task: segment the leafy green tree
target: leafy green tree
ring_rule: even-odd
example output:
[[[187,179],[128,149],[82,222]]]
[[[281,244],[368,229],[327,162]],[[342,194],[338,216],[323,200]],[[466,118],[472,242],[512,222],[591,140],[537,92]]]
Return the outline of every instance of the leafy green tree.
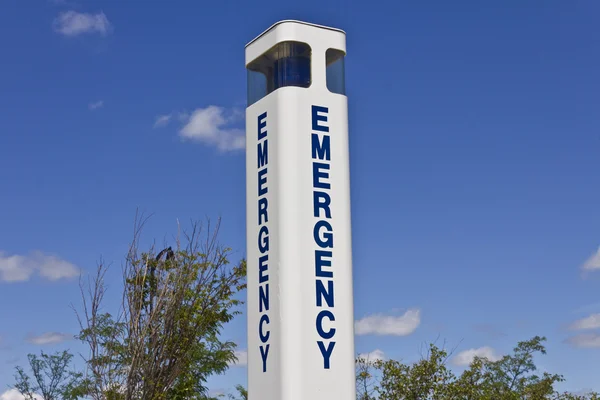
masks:
[[[153,247],[143,252],[138,250],[142,223],[136,226],[133,243],[130,247],[123,271],[122,308],[111,314],[102,309],[106,290],[104,279],[107,267],[101,263],[94,281],[88,285],[87,296],[82,284],[83,304],[83,315],[77,314],[82,328],[78,338],[88,345],[90,356],[86,358],[88,377],[83,386],[93,400],[193,400],[208,399],[206,380],[210,375],[223,373],[234,358],[235,343],[219,339],[222,328],[238,314],[237,306],[243,303],[235,296],[245,288],[246,265],[244,260],[237,265],[229,265],[230,249],[220,245],[217,240],[218,226],[212,231],[209,226],[205,239],[201,239],[201,227],[194,223],[191,232],[184,233],[185,245],[177,237],[175,246],[156,252]]]
[[[81,398],[83,395],[79,388],[82,378],[82,374],[69,369],[73,355],[65,351],[52,354],[47,354],[42,351],[39,357],[34,354],[29,354],[28,359],[32,376],[29,376],[21,366],[16,367],[15,382],[14,388],[27,400],[36,400],[40,395],[43,400],[75,400]]]
[[[434,345],[430,345],[428,354],[412,365],[407,365],[395,360],[379,361],[366,366],[357,360],[357,382],[380,375],[372,395],[358,385],[357,400],[544,400],[600,400],[597,393],[582,395],[557,392],[555,385],[565,380],[560,374],[538,373],[533,356],[547,354],[544,345],[545,337],[536,336],[530,340],[519,342],[512,352],[498,360],[476,357],[465,371],[458,378],[447,366],[448,353]]]
[[[585,394],[574,394],[567,392],[559,394],[553,399],[558,400],[600,400],[600,394],[596,393],[597,392],[592,392]]]
[[[383,361],[376,361],[373,365],[383,373],[376,391],[378,400],[398,400],[403,399],[418,400],[423,399],[440,400],[452,398],[452,383],[455,375],[446,367],[447,352],[432,344],[429,349],[428,355],[412,365],[407,365],[395,360]]]
[[[527,341],[519,342],[514,349],[513,354],[506,355],[497,361],[491,361],[484,358],[476,358],[455,384],[458,392],[479,399],[504,399],[508,400],[517,399],[546,399],[555,394],[554,384],[564,381],[561,375],[545,373],[537,374],[537,368],[534,362],[534,354],[547,354],[543,342],[547,339],[537,336]]]
[[[235,389],[236,389],[237,394],[236,395],[230,394],[228,396],[230,400],[248,400],[248,393],[246,389],[241,385],[236,385]]]
[[[375,400],[375,386],[376,379],[373,374],[375,368],[374,361],[364,357],[359,356],[356,361],[356,386],[357,400]]]

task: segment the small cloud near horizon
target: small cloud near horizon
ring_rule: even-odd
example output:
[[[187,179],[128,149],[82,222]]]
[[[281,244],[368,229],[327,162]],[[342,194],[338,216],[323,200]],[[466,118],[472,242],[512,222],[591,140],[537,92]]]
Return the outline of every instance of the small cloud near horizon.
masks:
[[[229,366],[239,367],[246,366],[248,362],[248,358],[247,351],[243,350],[239,351],[235,351],[234,354],[237,359],[237,360],[231,362]]]
[[[377,335],[406,336],[411,334],[417,329],[421,322],[421,313],[419,309],[410,309],[403,314],[398,316],[378,314],[367,316],[355,322],[355,331],[356,335],[367,335],[372,334]]]
[[[1,394],[0,395],[0,400],[27,400],[18,390],[13,388],[8,390]],[[44,400],[43,397],[37,394],[33,394],[34,400]]]
[[[489,359],[487,360],[492,361],[498,361],[501,357],[497,355],[494,349],[488,346],[487,346],[465,350],[459,353],[452,359],[452,363],[457,366],[469,366],[473,361],[476,357]]]
[[[368,353],[360,353],[357,358],[365,361],[369,363],[379,361],[385,361],[387,358],[385,354],[382,350],[378,349]]]

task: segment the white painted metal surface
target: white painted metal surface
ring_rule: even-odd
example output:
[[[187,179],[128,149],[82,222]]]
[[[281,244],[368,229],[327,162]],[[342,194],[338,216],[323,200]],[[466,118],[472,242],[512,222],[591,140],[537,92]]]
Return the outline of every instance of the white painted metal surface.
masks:
[[[250,400],[355,400],[355,369],[349,165],[347,99],[345,95],[329,92],[326,83],[326,51],[331,48],[345,51],[345,32],[295,21],[286,21],[273,26],[246,47],[246,65],[280,42],[290,40],[309,44],[312,50],[311,87],[280,87],[246,109],[247,167],[248,347],[248,388]]]

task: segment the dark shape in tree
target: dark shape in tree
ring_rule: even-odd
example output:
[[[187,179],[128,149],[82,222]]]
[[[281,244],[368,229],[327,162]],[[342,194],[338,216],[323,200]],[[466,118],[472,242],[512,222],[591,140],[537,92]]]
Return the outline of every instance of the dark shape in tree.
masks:
[[[82,285],[84,315],[80,317],[81,331],[79,338],[88,345],[91,355],[86,358],[89,379],[85,388],[92,400],[198,400],[207,398],[206,380],[210,375],[223,373],[234,359],[235,344],[219,338],[222,327],[240,312],[235,308],[243,302],[235,297],[245,287],[246,269],[244,261],[237,265],[229,265],[229,249],[217,243],[218,224],[214,232],[208,227],[205,240],[200,240],[201,227],[194,223],[190,234],[184,233],[186,244],[182,246],[178,238],[175,250],[166,247],[157,254],[152,251],[139,252],[138,245],[142,223],[136,227],[133,243],[128,253],[123,274],[122,308],[115,315],[101,311],[105,292],[104,277],[106,266],[101,264],[86,296]]]

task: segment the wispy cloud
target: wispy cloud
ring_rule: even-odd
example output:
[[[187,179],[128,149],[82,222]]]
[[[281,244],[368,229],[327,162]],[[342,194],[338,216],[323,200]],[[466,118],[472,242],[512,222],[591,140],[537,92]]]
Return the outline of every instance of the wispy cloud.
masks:
[[[500,356],[496,354],[495,350],[487,345],[483,347],[470,349],[460,352],[452,359],[453,364],[459,366],[467,366],[471,364],[475,358],[475,357],[486,358],[491,361],[496,361],[500,359]]]
[[[17,389],[9,389],[0,395],[0,400],[27,400],[24,396],[19,393]],[[43,400],[43,397],[39,395],[35,394],[34,395],[34,399],[37,400]]]
[[[100,12],[95,14],[89,13],[81,13],[71,10],[60,13],[53,23],[54,30],[62,35],[72,37],[84,34],[89,34],[96,33],[105,36],[113,31],[112,25],[104,13]]]
[[[104,106],[104,101],[100,100],[99,101],[91,103],[88,106],[89,109],[93,111]]]
[[[357,358],[363,360],[367,362],[384,361],[386,360],[386,356],[384,352],[379,349],[377,349],[373,351],[368,353],[360,353]]]
[[[73,339],[73,335],[68,334],[64,333],[51,332],[47,332],[38,336],[31,336],[27,338],[27,342],[37,345],[41,345],[54,344],[61,343]]]
[[[161,115],[157,116],[155,121],[154,126],[155,128],[158,127],[166,126],[168,124],[172,117],[172,114],[167,114],[169,115]]]
[[[600,246],[597,251],[593,254],[584,262],[582,266],[582,270],[587,271],[595,271],[600,270]]]
[[[367,334],[383,335],[404,336],[412,334],[418,327],[421,321],[421,312],[417,309],[411,309],[402,314],[404,315],[397,316],[378,314],[365,317],[355,322],[355,333],[358,335],[369,335]]]
[[[158,128],[166,126],[175,120],[179,121],[182,125],[188,123],[190,117],[190,113],[186,111],[180,111],[178,112],[172,112],[168,114],[162,114],[155,117],[154,128]]]
[[[20,282],[29,280],[35,274],[51,281],[56,281],[61,279],[77,277],[81,271],[75,265],[54,255],[50,255],[37,251],[27,255],[8,255],[0,251],[0,282]]]
[[[587,330],[600,328],[600,313],[592,314],[585,318],[580,319],[574,322],[570,326],[570,330]]]
[[[570,337],[565,340],[565,342],[576,347],[587,348],[600,348],[600,333],[587,333],[585,334],[581,334]]]
[[[243,350],[245,351],[235,351],[235,356],[238,360],[231,363],[229,364],[232,366],[246,366],[248,361],[247,351]]]

